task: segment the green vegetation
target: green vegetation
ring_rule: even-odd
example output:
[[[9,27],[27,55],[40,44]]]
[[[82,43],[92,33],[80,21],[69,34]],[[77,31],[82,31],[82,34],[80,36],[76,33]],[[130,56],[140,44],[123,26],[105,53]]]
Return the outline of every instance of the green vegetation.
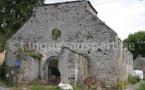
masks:
[[[3,39],[1,37],[0,40],[0,52],[3,52],[5,47],[5,44]]]
[[[54,86],[44,86],[36,85],[32,85],[31,88],[31,90],[60,90],[58,87]]]
[[[38,86],[34,85],[36,86],[32,86],[31,89],[32,90],[48,90],[44,87],[40,86],[37,85]]]
[[[139,76],[135,76],[129,75],[128,79],[128,83],[131,84],[135,84],[139,82],[141,81],[139,80],[141,80]]]
[[[130,34],[128,37],[128,38],[123,41],[125,46],[133,53],[135,59],[138,55],[143,55],[141,56],[145,57],[145,52],[144,54],[145,48],[145,31],[140,31],[133,34]]]
[[[56,40],[61,36],[61,31],[59,29],[55,28],[56,29],[53,29],[52,33],[52,37],[55,41]]]
[[[54,86],[50,85],[46,86],[48,85],[40,85],[34,84],[36,85],[26,85],[22,86],[24,85],[20,86],[22,85],[11,87],[11,89],[9,90],[22,90],[24,88],[27,90],[61,90],[58,86]],[[91,90],[93,89],[89,89],[81,88],[77,86],[72,89],[74,90]]]
[[[60,90],[58,87],[54,86],[50,86],[36,85],[30,85],[32,86],[27,85],[26,87],[25,85],[25,90]],[[23,90],[24,87],[22,86],[16,86],[14,87],[13,87],[9,90]]]
[[[114,89],[112,90],[125,90],[127,88],[128,82],[127,81],[123,81],[117,84],[119,85],[116,86],[111,87]]]
[[[75,85],[74,90],[82,90],[81,88],[76,86]],[[82,89],[84,90],[86,90],[86,89]]]
[[[39,60],[40,61],[42,59],[43,55],[34,51],[28,51],[27,53],[31,58],[32,56],[35,60]]]
[[[144,81],[140,83],[137,89],[138,90],[145,90],[145,81]]]

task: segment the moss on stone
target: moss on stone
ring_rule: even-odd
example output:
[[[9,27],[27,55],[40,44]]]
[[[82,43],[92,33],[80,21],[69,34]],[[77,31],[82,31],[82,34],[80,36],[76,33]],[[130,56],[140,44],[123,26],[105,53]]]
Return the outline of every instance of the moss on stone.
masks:
[[[31,57],[32,57],[37,60],[41,60],[43,56],[43,55],[34,51],[30,51],[26,53]]]
[[[56,40],[61,36],[61,31],[59,29],[55,28],[54,28],[52,32],[52,37],[55,41]]]

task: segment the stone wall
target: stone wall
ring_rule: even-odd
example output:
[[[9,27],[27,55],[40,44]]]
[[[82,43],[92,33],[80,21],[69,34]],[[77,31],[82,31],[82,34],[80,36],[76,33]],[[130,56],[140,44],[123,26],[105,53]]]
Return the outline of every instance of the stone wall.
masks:
[[[134,60],[134,70],[143,70],[144,74],[144,80],[145,78],[145,58],[140,55]]]
[[[7,49],[6,64],[7,69],[6,72],[6,79],[14,80],[12,81],[15,82],[21,82],[28,81],[32,81],[36,79],[38,79],[39,65],[38,61],[36,60],[35,60],[23,52],[22,51],[18,51],[14,53],[11,50]],[[19,62],[19,66],[17,66],[17,62]]]
[[[90,71],[89,68],[89,62],[87,57],[78,53],[77,53],[73,51],[68,48],[62,48],[61,52],[56,56],[53,56],[49,57],[42,67],[43,67],[43,74],[42,78],[45,80],[48,80],[48,69],[47,71],[49,64],[49,63],[54,57],[54,59],[58,59],[58,63],[59,61],[58,65],[59,71],[61,75],[61,81],[62,83],[66,83],[67,82],[73,84],[71,85],[76,84],[83,85],[83,80],[84,82],[85,78],[89,77],[89,75],[91,75],[89,71]]]
[[[128,60],[132,60],[126,57],[130,55],[123,51],[123,47],[119,46],[118,43],[121,44],[116,33],[97,17],[97,14],[88,1],[75,1],[73,2],[65,3],[53,4],[36,7],[34,8],[33,13],[31,17],[18,32],[14,35],[12,37],[7,43],[8,47],[10,47],[10,44],[15,41],[18,45],[17,49],[18,48],[20,48],[24,47],[25,43],[31,43],[30,46],[34,43],[37,48],[33,48],[38,52],[41,53],[43,56],[41,64],[41,78],[45,77],[44,71],[43,68],[48,59],[49,58],[53,56],[60,56],[59,60],[64,62],[60,62],[60,70],[62,78],[69,72],[66,72],[62,69],[67,69],[68,65],[67,60],[68,62],[68,53],[72,53],[71,56],[76,56],[76,57],[80,56],[78,54],[82,55],[84,55],[78,58],[80,59],[72,59],[74,60],[78,60],[79,67],[78,67],[81,73],[77,73],[79,78],[82,74],[83,75],[82,80],[86,77],[87,77],[87,73],[82,71],[87,67],[83,64],[87,64],[87,59],[89,62],[89,70],[92,76],[94,76],[99,80],[103,82],[107,85],[117,84],[118,80],[119,77],[121,81],[122,79],[128,75],[128,72],[132,71],[131,69],[132,65],[128,66]],[[61,33],[60,37],[56,40],[53,39],[53,33],[52,35],[53,30],[57,30],[56,29],[60,31]],[[15,55],[8,53],[7,62],[11,59],[14,61],[16,60],[12,58],[10,58],[15,56]],[[79,48],[75,48],[71,47],[72,42],[73,43],[79,43]],[[52,44],[58,44],[56,43],[61,43],[62,45],[57,47],[56,45],[53,47],[47,48],[50,46],[52,46]],[[30,58],[30,62],[28,62],[31,67],[33,61]],[[68,49],[70,50],[64,50],[64,52],[62,52],[64,47],[70,48]],[[93,43],[97,44],[92,47],[91,48],[89,44],[93,44]],[[14,65],[13,62],[8,64],[9,66]],[[14,50],[10,50],[14,52],[18,50],[16,49]],[[72,51],[73,51],[77,53],[77,56],[76,54],[71,52]],[[129,67],[130,67],[130,70],[125,68]],[[121,47],[119,49],[115,48],[117,47]],[[35,73],[36,69],[33,68]],[[32,76],[33,79],[36,76]],[[82,43],[86,45],[84,45],[80,44]],[[121,68],[116,68],[119,66]],[[69,76],[67,76],[68,80]],[[120,69],[124,68],[123,70]],[[32,71],[31,73],[33,73],[33,70]],[[76,80],[78,80],[77,77]],[[28,64],[23,64],[26,65]],[[121,74],[124,73],[126,74]]]
[[[21,65],[19,71],[19,81],[31,81],[39,79],[39,61],[34,59],[31,57],[25,54],[21,54],[20,58],[21,58],[20,62],[21,60]]]
[[[118,61],[118,65],[117,63],[118,66],[116,66],[118,69],[118,75],[117,73],[118,77],[118,83],[125,82],[128,80],[128,76],[133,74],[133,56],[131,52],[129,51],[128,50],[128,49],[124,47],[122,42],[119,38],[118,41],[118,48],[119,48],[117,53],[116,51],[117,56],[116,54],[117,57],[116,57]]]

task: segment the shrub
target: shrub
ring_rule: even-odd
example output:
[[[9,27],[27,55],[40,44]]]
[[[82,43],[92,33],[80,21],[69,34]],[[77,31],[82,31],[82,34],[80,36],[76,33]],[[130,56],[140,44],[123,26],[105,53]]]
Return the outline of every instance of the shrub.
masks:
[[[141,81],[139,80],[141,80],[139,76],[135,76],[129,75],[128,79],[128,83],[132,84],[136,84],[137,83]]]
[[[0,52],[3,52],[5,48],[5,44],[4,43],[0,41]]]
[[[139,85],[138,89],[136,90],[145,90],[145,82],[141,82]]]
[[[135,76],[135,79],[138,81],[136,82],[140,82],[141,78],[139,76]]]
[[[41,60],[43,56],[42,54],[34,52],[35,51],[30,51],[26,53],[31,57],[32,57],[37,60]]]

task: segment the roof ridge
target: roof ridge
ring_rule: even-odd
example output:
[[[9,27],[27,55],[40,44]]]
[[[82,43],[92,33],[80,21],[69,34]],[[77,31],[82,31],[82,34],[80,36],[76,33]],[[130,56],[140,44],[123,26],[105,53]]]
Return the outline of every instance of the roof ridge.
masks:
[[[74,1],[67,1],[61,2],[51,3],[39,5],[33,6],[33,7],[46,6],[52,5],[63,4],[73,3],[80,2],[91,2],[87,0],[76,0]]]

